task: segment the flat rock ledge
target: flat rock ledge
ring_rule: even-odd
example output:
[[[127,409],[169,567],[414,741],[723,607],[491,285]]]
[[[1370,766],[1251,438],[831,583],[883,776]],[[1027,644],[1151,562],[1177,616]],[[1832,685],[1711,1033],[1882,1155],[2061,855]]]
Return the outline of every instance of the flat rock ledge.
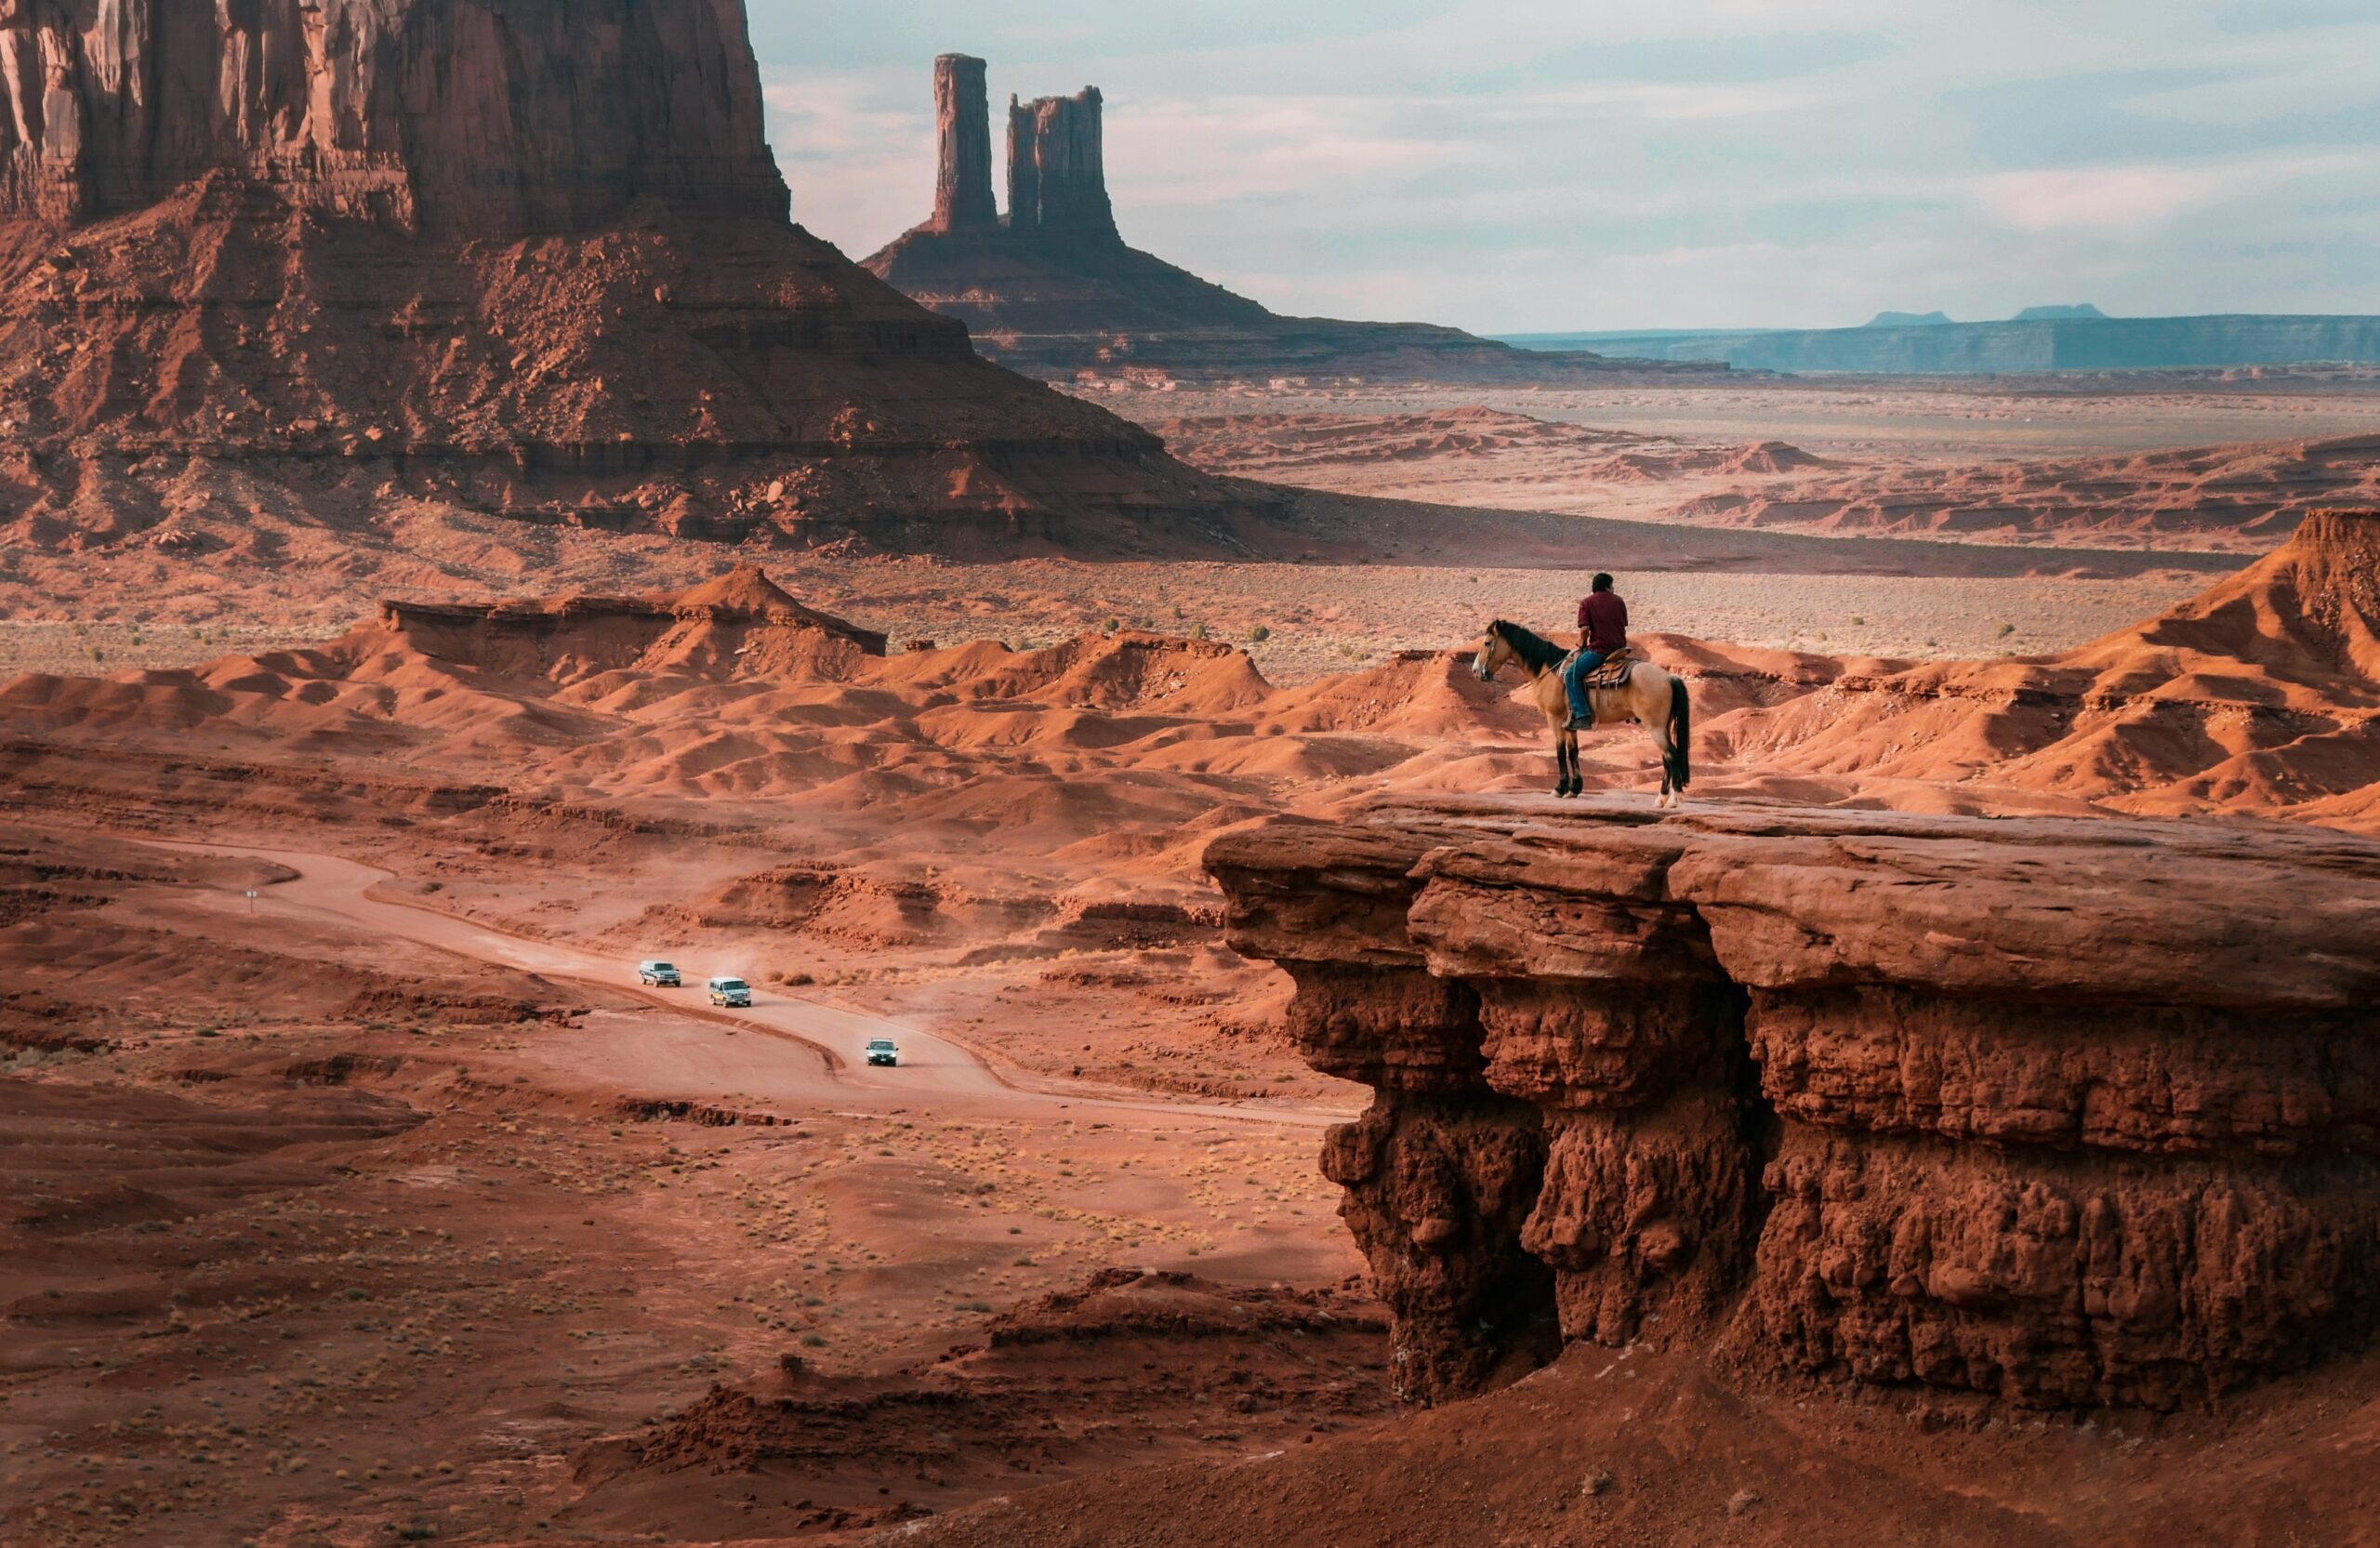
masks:
[[[1395,1321],[1395,1370],[1406,1396],[1432,1402],[1481,1390],[1545,1360],[1566,1342],[1698,1343],[1752,1366],[1853,1382],[1961,1388],[2028,1405],[2185,1407],[2363,1343],[2380,1294],[2380,842],[2280,825],[1948,817],[1739,803],[1660,814],[1645,805],[1485,797],[1384,801],[1343,822],[1282,818],[1218,838],[1204,860],[1227,894],[1231,944],[1293,975],[1289,1028],[1314,1067],[1374,1088],[1368,1113],[1329,1134],[1321,1161]]]

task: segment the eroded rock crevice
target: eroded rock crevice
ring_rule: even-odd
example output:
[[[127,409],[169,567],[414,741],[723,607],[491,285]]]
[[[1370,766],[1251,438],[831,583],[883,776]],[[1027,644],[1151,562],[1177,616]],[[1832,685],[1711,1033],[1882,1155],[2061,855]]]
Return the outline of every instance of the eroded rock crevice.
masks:
[[[1741,1363],[1836,1381],[1937,1385],[2036,1405],[2190,1406],[2367,1339],[2380,1276],[2380,845],[2323,833],[2126,822],[1994,821],[1758,808],[1671,817],[1488,798],[1386,804],[1347,824],[1282,821],[1218,840],[1207,861],[1230,897],[1234,945],[1292,972],[1291,1030],[1315,1066],[1374,1088],[1372,1109],[1330,1138],[1324,1170],[1349,1191],[1343,1213],[1395,1317],[1405,1394],[1431,1401],[1480,1390],[1544,1356],[1548,1314],[1562,1341],[1700,1346]]]

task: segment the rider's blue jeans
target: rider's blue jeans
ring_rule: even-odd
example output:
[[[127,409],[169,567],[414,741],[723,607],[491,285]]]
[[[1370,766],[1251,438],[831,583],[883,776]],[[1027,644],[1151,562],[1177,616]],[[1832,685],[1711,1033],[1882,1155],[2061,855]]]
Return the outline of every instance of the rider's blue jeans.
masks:
[[[1591,713],[1582,681],[1584,676],[1602,665],[1606,658],[1606,653],[1581,649],[1563,670],[1573,721],[1587,720]]]

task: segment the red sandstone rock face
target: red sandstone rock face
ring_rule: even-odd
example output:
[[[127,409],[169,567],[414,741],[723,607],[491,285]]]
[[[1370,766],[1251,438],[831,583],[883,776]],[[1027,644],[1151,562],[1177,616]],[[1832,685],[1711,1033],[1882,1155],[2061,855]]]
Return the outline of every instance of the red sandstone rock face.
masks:
[[[959,54],[946,54],[936,58],[934,78],[938,157],[935,207],[930,229],[940,232],[992,229],[998,223],[992,190],[992,171],[985,60]]]
[[[1525,1248],[1522,1235],[1543,1172],[1546,1149],[1532,1111],[1480,1090],[1377,1100],[1361,1119],[1329,1131],[1321,1162],[1324,1174],[1347,1190],[1340,1212],[1368,1263],[1377,1293],[1396,1310],[1392,1331],[1392,1376],[1399,1396],[1422,1403],[1454,1399],[1536,1368],[1558,1347],[1548,1264]]]
[[[783,217],[787,195],[766,146],[758,71],[747,42],[743,0],[686,0],[655,6],[614,0],[262,0],[212,7],[165,0],[5,0],[0,17],[0,214],[70,220],[151,205],[209,169],[235,168],[300,205],[482,233],[575,229],[613,218],[644,196],[688,214]]]
[[[1300,986],[1289,1023],[1318,1065],[1376,1086],[1375,1109],[1325,1160],[1350,1190],[1347,1216],[1400,1317],[1405,1367],[1436,1373],[1420,1394],[1443,1396],[1522,1345],[1484,1349],[1462,1316],[1492,1300],[1504,1328],[1527,1327],[1515,1250],[1552,1271],[1542,1303],[1570,1340],[1716,1341],[1744,1360],[1824,1375],[1975,1389],[2027,1403],[2185,1405],[2362,1339],[2380,1279],[2380,845],[2300,830],[2120,822],[1995,821],[1750,807],[1656,820],[1510,799],[1392,804],[1354,824],[1281,823],[1217,840],[1207,862],[1231,897],[1234,944],[1285,963]],[[1448,1159],[1542,1147],[1542,1175],[1518,1224],[1503,1193],[1448,1226],[1434,1223],[1477,1169]],[[1468,1262],[1418,1273],[1415,1229]],[[1464,1114],[1461,1144],[1446,1138],[1444,1103]]]
[[[1097,87],[1087,86],[1071,97],[1045,97],[1025,104],[1011,97],[1008,143],[1010,159],[1010,226],[1018,236],[1042,245],[1089,247],[1120,243],[1104,179],[1103,99]]]

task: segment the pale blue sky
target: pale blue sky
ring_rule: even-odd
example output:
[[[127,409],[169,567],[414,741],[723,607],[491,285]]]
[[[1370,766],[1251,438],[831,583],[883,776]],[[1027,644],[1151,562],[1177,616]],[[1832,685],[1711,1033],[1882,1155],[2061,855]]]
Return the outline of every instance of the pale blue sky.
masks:
[[[1676,0],[1623,6],[1529,0],[1040,0],[1005,7],[980,0],[748,0],[772,109],[772,136],[802,222],[858,258],[923,217],[932,201],[931,57],[954,48],[988,59],[994,103],[1097,84],[1106,94],[1109,185],[1127,240],[1288,312],[1446,322],[1483,331],[1856,324],[1884,308],[1988,319],[2030,304],[2085,301],[2128,315],[2233,311],[2380,312],[2380,0]]]

